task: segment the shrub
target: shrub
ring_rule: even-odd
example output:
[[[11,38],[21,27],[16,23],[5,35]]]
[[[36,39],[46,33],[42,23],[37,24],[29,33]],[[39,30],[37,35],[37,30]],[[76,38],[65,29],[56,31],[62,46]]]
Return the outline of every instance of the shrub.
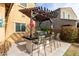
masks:
[[[78,34],[77,36],[78,32],[77,28],[76,28],[72,26],[65,26],[61,28],[60,37],[60,39],[68,42],[75,42],[76,41],[78,37],[77,38]]]
[[[76,42],[79,43],[79,27],[78,29],[78,40],[77,38]]]

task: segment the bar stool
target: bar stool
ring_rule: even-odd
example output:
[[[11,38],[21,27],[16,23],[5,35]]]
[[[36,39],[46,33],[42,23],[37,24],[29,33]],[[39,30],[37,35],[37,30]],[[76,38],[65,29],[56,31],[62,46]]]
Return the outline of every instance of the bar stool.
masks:
[[[44,54],[46,57],[46,54],[45,43],[46,45],[45,40],[45,36],[39,36],[38,40],[37,38],[38,42],[36,45],[37,45],[38,55],[39,57],[40,53],[40,46],[41,48],[40,44],[43,44],[44,50]],[[32,44],[32,57],[33,55],[34,44]],[[34,43],[33,39],[32,42]]]
[[[53,32],[51,35],[50,33],[49,39],[47,40],[49,40],[50,52],[52,52],[52,47],[54,46],[52,46],[54,41],[53,38],[54,37]]]
[[[57,40],[54,40],[54,45],[55,49],[61,47],[61,43],[59,37],[59,33],[57,33],[54,38],[55,39]],[[56,41],[56,42],[55,43],[55,41]]]
[[[59,36],[60,34],[59,32],[57,35],[58,44],[58,48],[61,47],[61,44]]]
[[[41,44],[43,44],[44,52],[45,57],[46,55],[46,42],[45,35],[41,35],[43,36],[39,36],[40,45]]]
[[[49,44],[51,51],[49,52],[52,52],[52,43],[53,43],[52,39],[52,35],[50,35],[49,40]]]
[[[51,36],[52,42],[54,46],[54,49],[56,49],[56,47],[55,36],[54,38],[55,35],[53,31]]]

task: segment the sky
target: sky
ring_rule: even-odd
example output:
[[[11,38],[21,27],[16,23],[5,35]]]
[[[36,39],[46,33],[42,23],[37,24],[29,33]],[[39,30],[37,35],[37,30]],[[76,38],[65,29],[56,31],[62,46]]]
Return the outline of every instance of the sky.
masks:
[[[78,20],[79,18],[79,3],[37,3],[37,6],[42,6],[48,8],[50,10],[54,10],[58,8],[69,7],[71,7],[74,11],[76,13]]]

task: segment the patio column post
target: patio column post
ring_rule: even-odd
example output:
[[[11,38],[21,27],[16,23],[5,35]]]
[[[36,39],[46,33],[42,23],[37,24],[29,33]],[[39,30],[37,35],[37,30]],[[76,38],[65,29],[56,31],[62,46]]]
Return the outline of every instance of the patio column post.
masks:
[[[33,11],[31,9],[31,13],[30,24],[30,39],[32,36],[32,23],[31,25],[32,21],[32,13]]]

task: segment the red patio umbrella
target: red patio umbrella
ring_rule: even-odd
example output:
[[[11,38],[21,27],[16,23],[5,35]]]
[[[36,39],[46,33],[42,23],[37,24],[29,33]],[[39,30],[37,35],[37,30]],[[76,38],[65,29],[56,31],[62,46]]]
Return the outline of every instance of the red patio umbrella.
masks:
[[[35,21],[32,19],[30,19],[30,36],[32,36],[33,30],[35,27]]]
[[[35,22],[32,18],[30,21],[30,29],[33,29],[35,26]]]

